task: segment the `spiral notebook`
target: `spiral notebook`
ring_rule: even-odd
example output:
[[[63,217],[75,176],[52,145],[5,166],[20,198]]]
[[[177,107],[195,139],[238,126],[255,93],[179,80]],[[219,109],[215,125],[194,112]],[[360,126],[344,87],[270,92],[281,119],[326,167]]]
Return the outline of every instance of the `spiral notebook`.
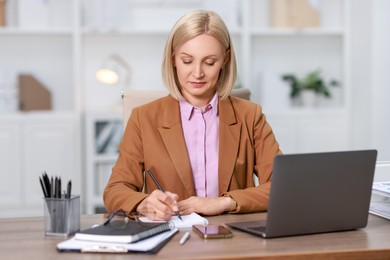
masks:
[[[146,253],[157,253],[178,231],[178,229],[174,229],[169,231],[161,233],[145,239],[132,243],[120,243],[98,242],[94,241],[78,240],[74,237],[70,239],[64,241],[57,244],[57,250],[64,253],[68,252],[91,253],[129,253],[133,252]]]
[[[155,235],[166,231],[171,230],[171,226],[168,222],[160,223],[146,223],[139,221],[135,221],[131,220],[122,227],[124,228],[114,228],[111,224],[106,225],[102,224],[97,226],[80,231],[75,234],[75,238],[78,240],[82,240],[100,242],[125,243],[133,243],[138,241]]]

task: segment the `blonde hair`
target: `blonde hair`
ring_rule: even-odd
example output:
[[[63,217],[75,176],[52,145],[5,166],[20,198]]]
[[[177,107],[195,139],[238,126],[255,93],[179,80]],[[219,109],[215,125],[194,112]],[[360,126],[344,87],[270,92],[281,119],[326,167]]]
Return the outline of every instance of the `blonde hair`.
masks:
[[[177,76],[176,69],[174,65],[174,55],[175,51],[188,41],[202,34],[207,34],[217,39],[226,50],[226,54],[225,62],[220,72],[219,78],[216,85],[218,95],[223,99],[228,97],[236,81],[237,71],[235,55],[228,29],[220,16],[216,13],[212,11],[198,10],[197,11],[193,11],[185,15],[177,21],[171,31],[166,44],[163,58],[162,71],[162,78],[171,95],[178,100],[184,99],[180,91],[180,85]]]

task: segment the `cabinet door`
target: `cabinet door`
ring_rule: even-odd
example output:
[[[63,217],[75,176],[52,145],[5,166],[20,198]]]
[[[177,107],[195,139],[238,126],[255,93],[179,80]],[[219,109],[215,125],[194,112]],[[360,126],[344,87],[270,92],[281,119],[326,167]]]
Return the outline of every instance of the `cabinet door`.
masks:
[[[38,119],[26,123],[23,129],[24,145],[23,152],[24,158],[23,169],[24,177],[23,181],[25,186],[24,200],[27,205],[41,205],[43,196],[38,177],[45,171],[50,176],[57,176],[62,178],[62,190],[65,190],[66,184],[72,178],[72,184],[79,185],[81,177],[73,175],[77,174],[76,166],[77,158],[77,142],[75,128],[72,118],[51,118],[49,119]]]
[[[19,136],[20,136],[20,129],[19,125],[17,121],[11,120],[12,121],[2,119],[0,126],[0,174],[1,178],[0,187],[0,207],[16,207],[21,204],[21,193],[22,189],[21,182],[20,159],[20,150],[21,144]]]

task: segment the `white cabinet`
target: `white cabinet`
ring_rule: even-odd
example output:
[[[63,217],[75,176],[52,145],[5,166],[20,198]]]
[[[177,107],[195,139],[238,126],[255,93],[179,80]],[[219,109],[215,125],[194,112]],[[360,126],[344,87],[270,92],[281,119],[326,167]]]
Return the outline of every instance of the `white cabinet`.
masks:
[[[0,216],[20,216],[43,215],[43,194],[39,182],[39,177],[45,171],[52,176],[59,176],[66,182],[71,179],[73,184],[73,194],[80,194],[80,184],[81,178],[78,169],[78,164],[80,152],[77,145],[78,141],[77,138],[79,129],[76,127],[75,118],[72,114],[61,113],[54,115],[45,114],[37,114],[17,116],[4,116],[0,117],[0,169],[2,181],[0,185],[0,192],[1,196],[0,203]]]
[[[21,157],[22,159],[21,150],[21,130],[17,121],[13,118],[3,118],[0,122],[0,173],[2,180],[0,183],[0,214],[3,215],[7,213],[5,208],[15,207],[15,205],[21,205],[22,199],[22,189],[21,182],[22,178],[21,169]]]

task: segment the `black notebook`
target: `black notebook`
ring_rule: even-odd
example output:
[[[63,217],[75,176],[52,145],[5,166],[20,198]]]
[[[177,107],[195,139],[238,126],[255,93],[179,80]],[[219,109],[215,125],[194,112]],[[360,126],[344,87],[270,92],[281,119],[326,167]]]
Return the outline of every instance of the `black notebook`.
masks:
[[[127,224],[120,228],[114,227],[115,225],[108,224],[106,225],[101,225],[77,232],[74,237],[78,240],[83,240],[101,242],[124,243],[132,243],[155,235],[161,233],[165,231],[171,230],[170,224],[168,222],[160,223],[145,223],[138,221],[129,221]]]

